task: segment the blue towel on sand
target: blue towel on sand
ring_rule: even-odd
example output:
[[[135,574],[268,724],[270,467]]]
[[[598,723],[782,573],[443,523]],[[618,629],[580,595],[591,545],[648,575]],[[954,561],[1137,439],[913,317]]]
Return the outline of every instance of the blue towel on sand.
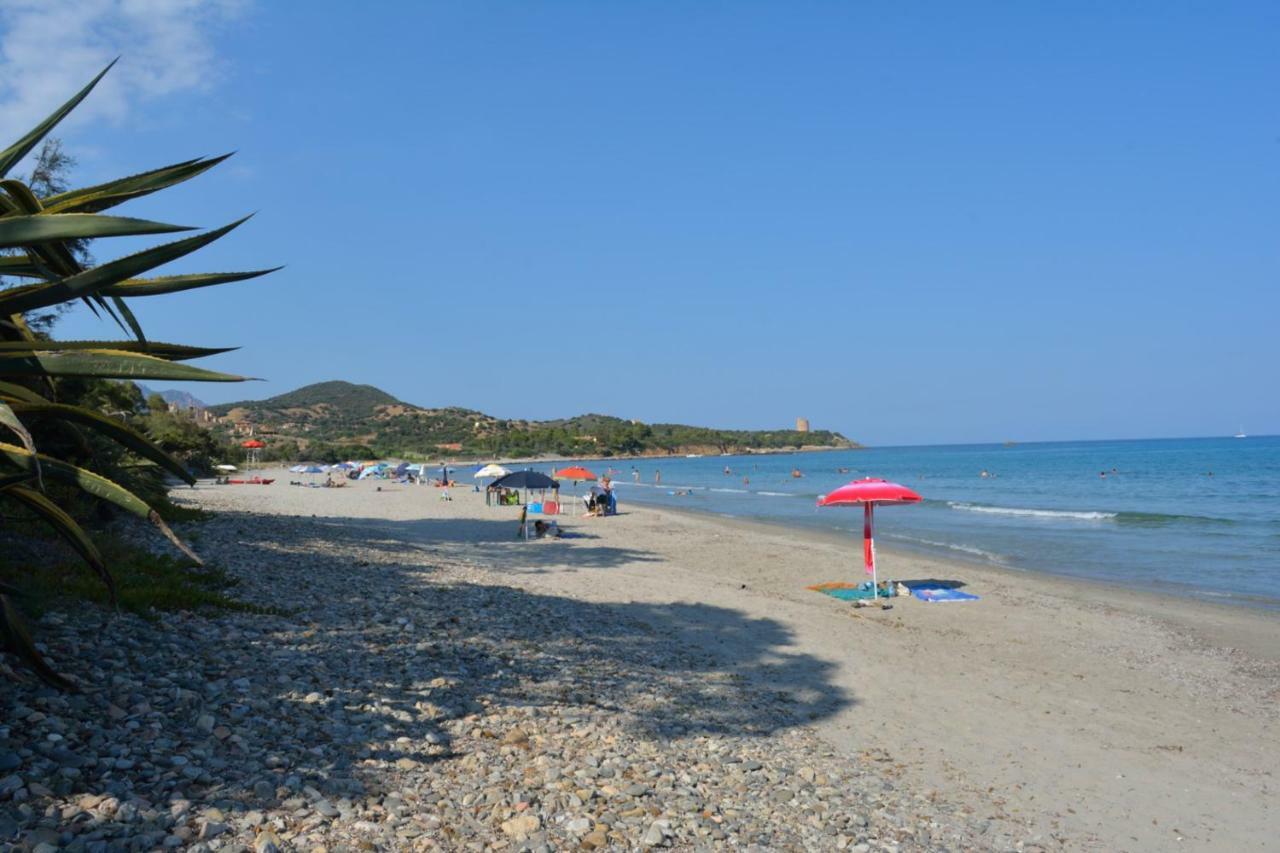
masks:
[[[968,601],[979,600],[979,596],[964,592],[957,589],[943,588],[916,588],[911,591],[914,596],[923,601],[931,602],[960,601]]]

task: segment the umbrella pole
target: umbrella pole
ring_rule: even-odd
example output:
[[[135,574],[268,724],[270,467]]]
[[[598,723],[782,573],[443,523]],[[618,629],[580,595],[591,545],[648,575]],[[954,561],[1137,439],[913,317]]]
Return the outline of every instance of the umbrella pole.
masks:
[[[864,555],[873,578],[873,600],[878,598],[878,580],[875,559],[875,551],[873,530],[874,524],[874,503],[869,502],[865,504],[864,543]]]

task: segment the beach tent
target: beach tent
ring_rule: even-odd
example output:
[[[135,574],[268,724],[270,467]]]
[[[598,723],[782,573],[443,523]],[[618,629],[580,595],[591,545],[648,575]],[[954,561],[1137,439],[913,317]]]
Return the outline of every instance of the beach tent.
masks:
[[[864,557],[866,573],[872,575],[873,594],[878,594],[873,531],[875,504],[887,505],[921,503],[922,497],[907,487],[880,479],[868,478],[851,482],[819,498],[817,507],[862,505],[864,509]]]
[[[506,488],[518,490],[522,489],[526,491],[526,505],[529,490],[536,490],[559,489],[559,482],[544,474],[530,470],[524,470],[511,473],[499,478],[492,483],[491,487],[499,489]]]

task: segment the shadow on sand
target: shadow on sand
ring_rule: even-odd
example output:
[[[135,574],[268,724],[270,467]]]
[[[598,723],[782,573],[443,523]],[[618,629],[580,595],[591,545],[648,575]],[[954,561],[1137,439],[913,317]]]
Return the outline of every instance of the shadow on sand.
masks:
[[[147,725],[149,738],[173,741],[172,753],[198,751],[216,771],[194,780],[157,764],[132,771],[100,766],[59,782],[61,793],[174,796],[238,811],[277,804],[282,793],[310,786],[328,797],[354,799],[394,784],[396,760],[428,764],[451,760],[470,749],[462,735],[515,709],[528,716],[571,720],[605,709],[631,737],[663,740],[696,735],[761,736],[830,716],[854,702],[830,681],[832,664],[791,650],[792,633],[780,622],[708,605],[598,604],[488,584],[493,575],[439,575],[439,563],[457,557],[526,572],[554,562],[605,568],[656,559],[648,553],[576,542],[568,554],[559,542],[517,543],[509,521],[365,521],[332,518],[296,519],[223,512],[201,534],[206,556],[242,577],[241,595],[250,601],[289,609],[289,617],[235,614],[210,618],[182,615],[168,626],[146,626],[157,649],[174,648],[168,680],[183,698],[108,723],[107,703],[130,709],[139,703],[113,686],[113,674],[135,677],[121,660],[107,665],[59,655],[86,685],[86,713],[95,725],[124,726],[135,719]],[[203,732],[195,722],[207,714],[236,735]],[[164,634],[187,629],[193,639],[183,648]],[[4,702],[31,702],[24,687]],[[115,643],[110,625],[103,640]]]

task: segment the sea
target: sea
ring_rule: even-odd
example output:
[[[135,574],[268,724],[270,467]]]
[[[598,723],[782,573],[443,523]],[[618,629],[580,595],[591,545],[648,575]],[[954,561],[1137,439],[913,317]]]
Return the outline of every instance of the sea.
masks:
[[[904,484],[924,496],[921,504],[882,507],[875,513],[878,543],[1022,570],[1038,571],[1245,606],[1280,610],[1280,435],[1267,437],[1092,441],[871,448],[847,451],[581,461],[598,475],[612,469],[622,506],[628,501],[849,534],[852,567],[860,560],[861,510],[845,507],[817,508],[817,497],[851,480],[872,476]]]

